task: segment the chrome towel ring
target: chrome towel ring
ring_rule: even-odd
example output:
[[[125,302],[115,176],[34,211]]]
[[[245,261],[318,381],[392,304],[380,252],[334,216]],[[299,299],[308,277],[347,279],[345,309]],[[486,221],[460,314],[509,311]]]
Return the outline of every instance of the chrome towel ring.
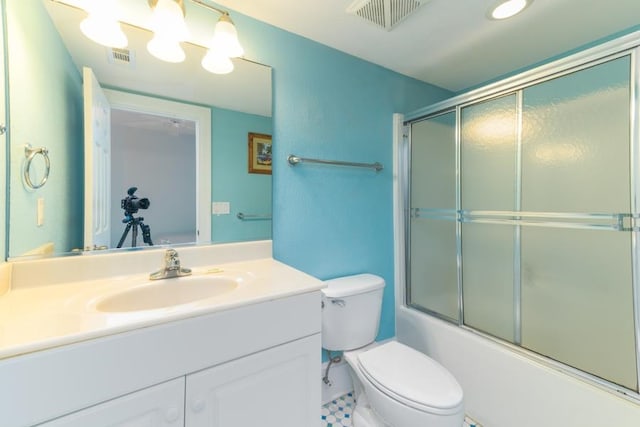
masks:
[[[34,148],[29,144],[25,144],[25,151],[26,163],[24,169],[24,179],[27,186],[33,189],[37,189],[42,187],[47,181],[49,176],[50,170],[50,160],[48,154],[48,149],[44,147]],[[43,156],[45,164],[45,172],[43,177],[39,183],[35,184],[31,181],[30,171],[31,165],[33,160],[37,154],[41,154]]]

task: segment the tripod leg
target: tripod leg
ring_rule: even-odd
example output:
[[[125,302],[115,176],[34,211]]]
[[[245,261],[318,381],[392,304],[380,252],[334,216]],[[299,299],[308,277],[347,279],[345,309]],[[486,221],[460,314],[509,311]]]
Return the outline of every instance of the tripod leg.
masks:
[[[150,226],[147,225],[143,223],[140,223],[141,231],[142,231],[143,239],[144,243],[146,243],[150,246],[154,246],[151,237]]]
[[[124,231],[117,245],[117,248],[121,248],[124,241],[131,227],[131,223],[128,223],[126,226]]]
[[[136,247],[137,243],[137,236],[138,232],[137,228],[138,224],[137,222],[133,224],[132,239],[132,246],[130,247]]]

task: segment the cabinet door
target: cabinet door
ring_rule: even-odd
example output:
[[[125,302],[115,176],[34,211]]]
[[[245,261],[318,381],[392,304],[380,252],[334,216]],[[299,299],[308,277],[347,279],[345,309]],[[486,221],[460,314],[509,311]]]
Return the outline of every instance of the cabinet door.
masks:
[[[319,334],[270,349],[187,376],[186,425],[190,427],[297,427],[318,425],[320,418],[320,383],[318,376],[321,368],[320,351],[321,346]]]
[[[184,427],[184,377],[173,380],[105,402],[40,425],[42,427],[177,427]]]

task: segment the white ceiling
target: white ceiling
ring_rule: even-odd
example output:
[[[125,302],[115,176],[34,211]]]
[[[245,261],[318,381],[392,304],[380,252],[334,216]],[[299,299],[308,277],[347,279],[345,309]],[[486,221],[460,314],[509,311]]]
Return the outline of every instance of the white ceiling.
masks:
[[[196,134],[196,122],[173,117],[167,117],[154,114],[149,114],[141,112],[111,109],[111,122],[119,127],[141,129],[159,132],[164,134],[189,138],[193,141]]]
[[[354,0],[216,0],[220,5],[304,37],[308,38],[408,76],[454,91],[459,91],[579,47],[640,23],[640,0],[536,0],[520,15],[505,21],[489,20],[486,16],[489,9],[497,0],[429,0],[417,11],[389,32],[344,11]]]

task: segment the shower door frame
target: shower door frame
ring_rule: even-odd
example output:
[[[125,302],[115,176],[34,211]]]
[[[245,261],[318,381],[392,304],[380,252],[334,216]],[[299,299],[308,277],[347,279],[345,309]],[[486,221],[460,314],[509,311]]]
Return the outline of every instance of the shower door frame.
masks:
[[[411,124],[446,113],[455,112],[456,123],[455,127],[456,225],[456,252],[458,304],[458,320],[452,319],[424,308],[418,309],[424,313],[451,322],[464,329],[507,347],[517,353],[638,403],[640,403],[640,393],[539,354],[518,345],[521,341],[520,279],[514,282],[514,301],[515,345],[464,324],[462,273],[461,170],[461,110],[466,106],[515,93],[517,101],[516,113],[518,117],[517,150],[521,150],[522,91],[528,87],[626,56],[630,56],[630,152],[629,156],[630,184],[631,234],[633,313],[637,383],[640,389],[640,181],[640,88],[640,31],[630,34],[535,68],[530,70],[407,114],[394,116],[395,142],[394,163],[397,173],[395,209],[396,253],[396,313],[401,308],[419,310],[409,303],[410,252],[411,194]],[[520,226],[515,226],[514,278],[520,274]],[[518,209],[521,203],[521,152],[516,156],[517,184],[516,197]]]

